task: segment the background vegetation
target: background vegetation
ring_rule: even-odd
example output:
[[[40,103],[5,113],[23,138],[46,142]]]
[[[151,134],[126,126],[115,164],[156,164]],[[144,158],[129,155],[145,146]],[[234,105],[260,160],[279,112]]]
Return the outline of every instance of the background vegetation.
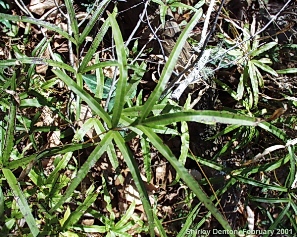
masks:
[[[257,230],[263,236],[270,236],[269,230],[279,231],[279,236],[292,236],[297,232],[296,171],[296,57],[297,42],[296,31],[296,3],[292,1],[184,1],[159,0],[145,1],[70,1],[8,1],[0,0],[0,22],[1,30],[0,53],[0,168],[0,232],[2,236],[193,236],[202,231],[222,230],[227,236],[247,236],[247,231]]]

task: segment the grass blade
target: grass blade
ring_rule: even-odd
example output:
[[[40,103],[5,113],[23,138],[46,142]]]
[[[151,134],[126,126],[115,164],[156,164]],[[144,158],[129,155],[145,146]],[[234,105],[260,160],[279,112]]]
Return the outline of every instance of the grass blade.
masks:
[[[258,102],[259,98],[259,90],[258,79],[256,73],[254,64],[250,61],[248,63],[248,70],[251,83],[253,94],[253,99],[254,103],[253,106],[256,107],[257,107]]]
[[[90,108],[105,121],[108,126],[111,126],[111,121],[109,115],[104,111],[99,102],[97,102],[94,98],[81,88],[66,74],[62,71],[57,69],[52,71],[71,89],[71,90],[83,100],[87,103]]]
[[[86,27],[84,29],[82,33],[79,38],[78,45],[81,45],[82,43],[88,35],[93,28],[95,24],[102,14],[104,10],[111,0],[102,0],[99,5],[100,6],[97,6],[96,10]]]
[[[272,231],[276,230],[281,221],[283,221],[283,219],[285,215],[288,211],[291,205],[290,206],[290,201],[286,206],[286,207],[282,209],[282,210],[274,221],[273,224],[267,229]],[[266,237],[270,236],[270,234],[266,234],[262,237]]]
[[[79,39],[79,34],[78,25],[75,12],[73,6],[73,2],[69,0],[65,0],[65,3],[69,17],[70,18],[66,20],[71,21],[69,22],[71,26],[71,32],[72,30],[75,39],[77,43]],[[80,46],[78,45],[77,45],[78,47]]]
[[[12,95],[11,98],[11,103],[9,111],[9,118],[6,132],[5,139],[4,149],[2,154],[3,154],[0,160],[0,163],[4,165],[4,166],[8,163],[9,163],[10,154],[11,154],[14,144],[14,134],[16,123],[17,103],[13,97]],[[14,92],[16,88],[16,75],[14,74],[11,80],[12,80],[11,84],[12,84],[11,88]]]
[[[117,83],[116,91],[115,100],[113,111],[112,122],[112,127],[116,127],[120,119],[120,116],[123,109],[125,102],[126,104],[125,97],[127,85],[128,72],[127,71],[127,59],[125,50],[125,46],[123,40],[122,35],[116,20],[114,14],[110,14],[109,17],[111,25],[115,43],[116,47],[116,52],[119,65],[119,73],[120,73],[118,82]]]
[[[211,201],[209,197],[205,194],[203,190],[194,178],[188,172],[185,167],[180,164],[172,152],[154,132],[149,128],[142,126],[137,126],[137,128],[141,130],[149,139],[150,141],[158,150],[169,162],[174,168],[179,175],[184,181],[189,188],[195,193],[198,198],[205,206],[218,221],[222,226],[226,230],[233,230],[228,223],[219,211],[214,205]],[[230,234],[231,237],[236,235]]]
[[[64,63],[48,59],[41,58],[37,57],[20,57],[22,58],[5,60],[0,61],[0,66],[13,66],[21,64],[19,63],[28,64],[43,65],[47,65],[47,64],[53,67],[61,68],[73,73],[75,73],[75,69],[72,67]]]
[[[241,176],[237,175],[238,176],[232,176],[236,179],[242,182],[253,186],[260,187],[271,190],[279,191],[284,192],[288,192],[288,189],[285,187],[273,185],[267,184],[254,180]]]
[[[87,191],[86,194],[87,196],[83,203],[79,205],[75,211],[70,214],[70,215],[64,223],[62,228],[63,230],[67,230],[77,223],[81,217],[87,210],[95,201],[96,200],[99,193],[97,189],[94,193],[94,185],[91,185]]]
[[[55,25],[35,18],[23,16],[12,15],[1,13],[0,14],[0,20],[9,20],[15,22],[25,22],[33,24],[44,27],[49,30],[56,32],[62,36],[69,40],[75,44],[77,44],[76,40],[72,37],[66,32],[61,28]]]
[[[2,171],[10,187],[13,192],[15,198],[20,210],[24,217],[28,225],[33,236],[38,236],[39,232],[39,230],[35,222],[35,220],[32,214],[32,210],[31,210],[23,193],[19,186],[19,184],[16,178],[12,172],[9,169],[3,168]]]
[[[108,132],[103,138],[99,144],[96,147],[85,162],[81,167],[77,174],[77,175],[72,181],[68,187],[64,195],[57,203],[54,207],[53,206],[49,212],[49,213],[53,213],[56,210],[69,198],[70,198],[76,188],[81,182],[85,177],[86,175],[93,166],[100,158],[104,152],[105,152],[108,145],[111,141],[112,137],[112,132]]]
[[[194,15],[185,28],[178,39],[170,55],[168,60],[165,65],[158,83],[156,87],[144,105],[144,107],[141,113],[140,121],[144,120],[151,111],[152,108],[157,100],[159,100],[161,95],[165,88],[177,63],[178,58],[191,31],[196,25],[202,15],[202,11],[200,8]]]
[[[133,158],[126,145],[124,140],[120,134],[119,132],[114,132],[114,139],[121,152],[123,155],[125,161],[130,171],[136,186],[139,193],[140,198],[143,204],[144,209],[148,219],[148,222],[150,230],[150,234],[151,236],[155,236],[154,231],[154,220],[150,202],[149,199],[146,189],[141,178],[139,170],[134,158]]]
[[[202,123],[213,124],[217,123],[230,124],[236,124],[246,126],[255,126],[258,124],[256,118],[232,113],[224,111],[198,110],[196,111],[189,111],[172,113],[164,114],[148,118],[143,121],[141,125],[151,126],[156,124],[161,125],[167,125],[175,122],[186,121],[190,121]]]
[[[86,72],[86,68],[88,64],[91,60],[94,55],[95,51],[96,52],[99,45],[106,33],[110,25],[110,22],[109,17],[103,24],[93,41],[88,51],[84,57],[79,68],[79,72]]]

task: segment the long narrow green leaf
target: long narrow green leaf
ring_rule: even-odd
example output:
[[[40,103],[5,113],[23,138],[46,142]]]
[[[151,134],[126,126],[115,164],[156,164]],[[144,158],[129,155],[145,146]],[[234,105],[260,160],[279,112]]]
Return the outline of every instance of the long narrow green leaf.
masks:
[[[85,177],[90,170],[94,165],[100,158],[104,152],[105,152],[108,145],[111,142],[112,138],[112,132],[107,132],[101,141],[89,156],[88,158],[82,166],[77,173],[77,175],[72,181],[65,192],[63,197],[59,200],[55,206],[50,209],[49,213],[52,213],[60,207],[73,193],[76,188],[81,182]]]
[[[5,60],[1,60],[0,63],[0,67],[3,66],[13,66],[18,65],[21,63],[26,64],[45,65],[49,65],[55,67],[64,69],[70,72],[75,73],[75,69],[72,67],[64,63],[48,59],[41,58],[35,57],[24,57],[22,58]]]
[[[290,159],[290,167],[289,178],[289,182],[288,186],[291,187],[292,187],[293,184],[295,179],[296,171],[296,162],[295,147],[293,146],[288,146],[288,148]]]
[[[86,72],[87,66],[88,64],[91,60],[94,55],[94,54],[98,49],[98,47],[100,43],[105,35],[110,25],[110,22],[109,17],[103,24],[98,32],[91,45],[88,51],[84,57],[79,67],[79,72]],[[93,70],[92,67],[91,70]]]
[[[65,0],[65,5],[67,9],[67,12],[69,16],[69,19],[66,20],[70,21],[71,29],[73,32],[74,37],[77,43],[79,40],[79,34],[78,25],[77,21],[76,16],[73,5],[73,1],[69,0]],[[77,45],[78,47],[81,45]]]
[[[61,80],[65,82],[65,83],[75,94],[79,95],[80,98],[86,102],[91,109],[105,121],[108,126],[111,126],[111,121],[109,115],[104,111],[99,102],[97,102],[94,98],[81,88],[66,74],[62,71],[57,69],[52,71],[61,79]]]
[[[39,232],[39,230],[37,226],[34,218],[32,214],[32,210],[31,210],[23,193],[19,186],[18,182],[16,178],[12,172],[9,169],[3,168],[2,171],[13,193],[20,210],[24,217],[28,225],[33,236],[38,236]]]
[[[201,187],[193,177],[188,172],[185,167],[181,165],[175,157],[171,150],[164,144],[160,137],[155,134],[152,129],[142,126],[137,125],[137,128],[141,130],[149,139],[150,141],[158,150],[169,162],[174,168],[179,175],[184,181],[189,188],[195,193],[198,198],[219,222],[225,230],[232,230],[228,222],[222,215],[214,205],[209,197],[206,195]],[[230,234],[231,237],[236,235]]]
[[[17,103],[11,94],[11,102],[9,112],[9,116],[7,128],[5,138],[5,143],[3,153],[3,155],[0,160],[0,164],[2,164],[5,166],[9,161],[10,155],[12,151],[14,144],[14,139],[15,133],[14,135],[16,123]],[[14,73],[11,79],[11,89],[14,93],[16,89],[16,73]]]
[[[140,140],[141,147],[143,159],[144,168],[148,182],[152,179],[151,162],[151,157],[149,143],[146,139],[145,137],[141,137]]]
[[[259,97],[259,90],[258,79],[256,73],[254,64],[250,61],[248,63],[248,70],[252,87],[253,95],[254,107],[256,107],[258,103]]]
[[[291,201],[289,198],[272,198],[264,197],[262,198],[249,196],[249,200],[253,201],[254,202],[269,203],[287,203]]]
[[[80,120],[81,112],[81,98],[79,94],[76,94],[75,107],[76,114],[75,118],[76,120]],[[76,76],[76,82],[78,87],[83,91],[83,78],[81,73],[77,73],[75,74]]]
[[[57,147],[50,148],[39,152],[39,153],[34,154],[18,160],[10,161],[7,165],[6,167],[10,169],[15,169],[19,167],[24,166],[35,160],[39,160],[44,158],[60,154],[64,154],[68,152],[71,152],[90,147],[95,145],[92,143],[88,143],[86,144],[73,144]]]
[[[67,152],[56,166],[54,170],[52,171],[48,177],[46,182],[49,184],[55,183],[52,181],[55,180],[59,174],[59,171],[65,168],[67,165],[69,161],[72,157],[73,152]]]
[[[285,187],[273,185],[266,184],[258,181],[254,180],[241,176],[237,175],[238,176],[232,176],[236,179],[242,182],[253,186],[260,187],[268,189],[277,191],[288,192],[288,189]]]
[[[119,132],[114,132],[114,138],[115,142],[119,148],[128,167],[130,171],[136,186],[139,193],[140,199],[141,200],[146,214],[148,219],[148,223],[150,230],[150,234],[151,236],[155,236],[154,229],[154,220],[152,211],[151,206],[147,192],[140,175],[140,170],[139,172],[138,166],[128,149],[123,138],[122,137]]]
[[[203,13],[202,9],[199,9],[194,15],[179,37],[170,55],[168,60],[165,65],[158,83],[156,87],[144,105],[144,107],[141,113],[140,121],[144,120],[151,111],[152,108],[157,100],[159,100],[161,95],[165,88],[177,63],[178,58],[183,48],[188,36],[192,30],[198,22]]]
[[[202,123],[208,123],[213,124],[217,123],[230,124],[235,124],[247,126],[255,126],[258,124],[256,118],[232,113],[224,111],[218,111],[198,110],[196,111],[189,111],[172,113],[164,114],[157,116],[151,117],[144,120],[140,125],[145,125],[149,126],[157,124],[160,125],[167,125],[175,122],[186,121],[190,121]]]
[[[280,139],[285,143],[287,142],[288,138],[285,132],[282,130],[267,122],[263,121],[264,122],[259,123],[258,126],[270,133],[274,134],[274,135]]]
[[[276,71],[269,66],[265,64],[258,60],[251,60],[252,63],[263,70],[264,71],[265,71],[277,77],[278,75]]]
[[[264,45],[260,47],[256,50],[251,53],[251,57],[253,57],[259,55],[264,52],[272,48],[278,44],[277,42],[269,42],[271,43],[264,44]]]
[[[97,63],[93,65],[89,66],[87,66],[83,69],[81,68],[80,67],[79,72],[84,73],[89,72],[87,71],[95,70],[99,68],[102,69],[100,68],[109,67],[117,67],[118,65],[118,61],[113,61],[111,60],[109,61]]]
[[[291,205],[290,202],[286,205],[286,207],[282,209],[282,210],[277,217],[273,222],[271,226],[268,229],[268,230],[275,231],[280,223],[282,220],[283,222],[283,219],[285,215],[288,211]],[[262,237],[269,237],[270,235],[271,234],[266,234]]]
[[[191,225],[195,219],[198,213],[198,208],[202,207],[201,206],[200,204],[197,204],[192,210],[188,216],[185,223],[183,224],[182,228],[178,234],[177,237],[182,237],[186,236],[188,230],[190,229]]]
[[[112,121],[112,127],[116,127],[120,119],[121,113],[126,102],[125,100],[125,96],[127,85],[128,72],[127,71],[127,59],[124,42],[123,41],[122,35],[116,20],[114,14],[110,14],[109,17],[112,29],[114,39],[116,47],[116,52],[119,65],[119,74],[120,72],[118,83],[117,81],[116,90],[115,101],[113,110]]]
[[[70,214],[70,215],[64,223],[62,227],[63,230],[67,230],[71,227],[78,222],[81,217],[87,210],[95,201],[96,200],[99,193],[97,189],[94,193],[94,185],[91,185],[87,191],[87,196],[83,203],[79,205],[75,211]]]
[[[55,31],[56,32],[62,36],[69,40],[75,44],[77,44],[76,40],[72,37],[69,34],[59,27],[53,24],[34,18],[23,16],[19,16],[6,14],[0,13],[0,20],[9,20],[15,22],[26,22],[40,26],[44,27],[49,30]]]
[[[115,226],[116,230],[118,228],[120,228],[125,224],[126,224],[133,214],[135,209],[136,204],[135,201],[133,201],[124,215],[121,217],[120,221],[117,222]]]
[[[96,7],[96,11],[95,12],[92,16],[86,27],[84,29],[82,33],[79,38],[78,45],[81,45],[82,43],[88,35],[93,28],[95,24],[100,17],[103,13],[104,10],[111,0],[102,0],[99,5],[99,6]]]
[[[0,217],[2,217],[4,213],[5,207],[4,196],[1,186],[0,187]]]
[[[286,74],[297,73],[297,68],[286,68],[288,69],[277,70],[275,71],[279,74]]]

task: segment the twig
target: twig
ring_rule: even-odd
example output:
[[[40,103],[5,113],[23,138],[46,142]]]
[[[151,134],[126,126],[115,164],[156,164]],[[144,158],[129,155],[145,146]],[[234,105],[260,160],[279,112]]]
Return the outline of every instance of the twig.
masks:
[[[130,35],[128,39],[125,43],[126,48],[127,47],[133,38],[133,37],[138,29],[140,25],[143,21],[143,19],[147,11],[147,8],[149,1],[147,0],[144,5],[144,8],[142,14],[141,14],[137,23],[134,29]]]
[[[163,57],[163,58],[166,63],[166,58],[162,43],[161,42],[161,41],[156,34],[157,31],[155,32],[152,27],[150,23],[149,17],[148,16],[147,11],[145,11],[146,19],[147,19],[147,23],[151,31],[154,36],[154,37],[157,41],[160,47]]]

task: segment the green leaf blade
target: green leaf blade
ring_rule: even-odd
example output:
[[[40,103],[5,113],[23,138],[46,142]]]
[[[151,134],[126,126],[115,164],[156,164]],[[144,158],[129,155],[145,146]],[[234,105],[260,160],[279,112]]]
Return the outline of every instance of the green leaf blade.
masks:
[[[3,168],[2,171],[10,187],[13,192],[14,196],[19,207],[21,212],[23,215],[29,227],[31,232],[34,237],[37,237],[39,233],[39,230],[37,226],[34,218],[32,214],[32,210],[31,210],[23,193],[19,186],[19,184],[16,178],[12,172],[9,169]]]

